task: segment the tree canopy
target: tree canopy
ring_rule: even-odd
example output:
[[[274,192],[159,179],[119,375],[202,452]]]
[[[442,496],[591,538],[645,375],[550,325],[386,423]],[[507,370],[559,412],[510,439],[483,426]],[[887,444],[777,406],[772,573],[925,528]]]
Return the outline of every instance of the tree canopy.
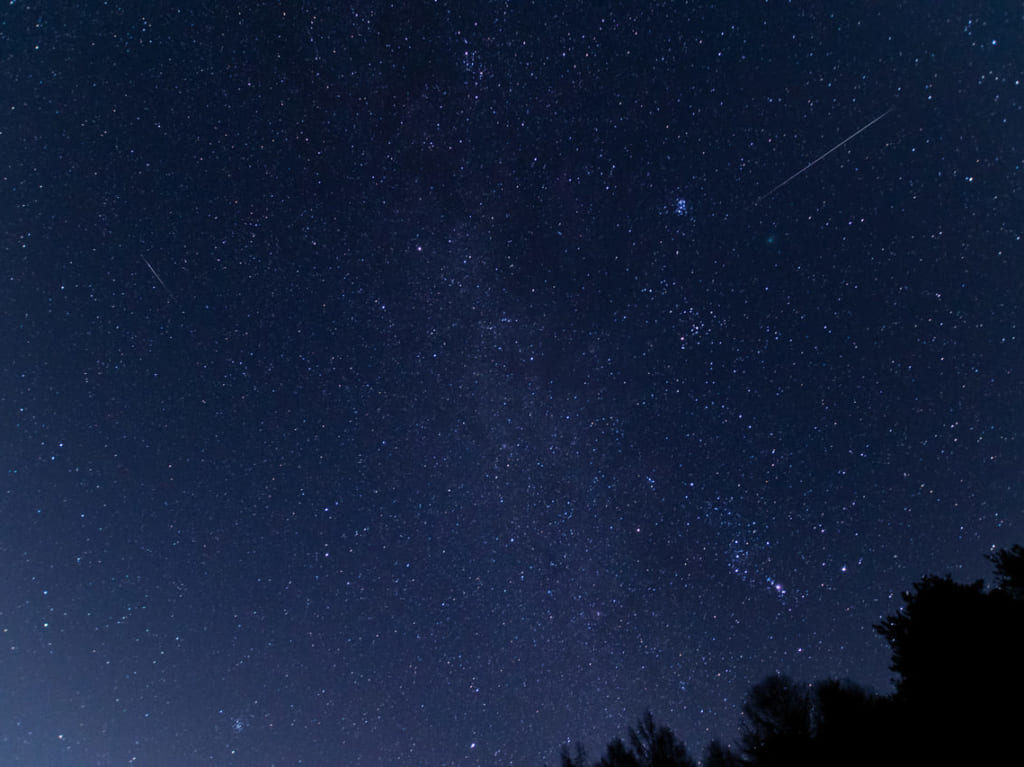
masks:
[[[825,680],[805,685],[777,673],[753,685],[743,706],[740,730],[735,750],[715,740],[708,745],[703,760],[704,767],[797,767],[828,764],[833,766],[979,763],[1020,750],[1018,728],[1024,720],[1024,547],[1017,545],[989,555],[996,574],[995,585],[988,590],[982,581],[962,585],[950,577],[926,576],[903,595],[903,608],[873,626],[892,649],[890,669],[895,673],[896,692],[881,697],[848,680]],[[684,744],[648,712],[628,732],[628,740],[614,739],[598,761],[590,764],[581,746],[573,754],[564,749],[561,767],[696,767]]]

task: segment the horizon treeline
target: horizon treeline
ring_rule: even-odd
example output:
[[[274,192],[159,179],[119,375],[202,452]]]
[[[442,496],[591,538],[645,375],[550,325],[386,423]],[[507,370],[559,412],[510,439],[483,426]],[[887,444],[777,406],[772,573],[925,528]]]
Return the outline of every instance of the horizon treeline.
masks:
[[[703,749],[703,767],[775,767],[917,765],[1013,764],[1024,758],[1024,547],[1016,545],[987,556],[995,568],[995,584],[987,590],[982,580],[965,585],[949,577],[927,576],[902,595],[902,609],[872,627],[892,648],[890,668],[895,674],[895,691],[881,696],[849,680],[828,679],[806,684],[776,673],[752,686],[743,705],[738,738],[732,748],[714,739]],[[590,760],[581,745],[563,748],[560,767],[696,767],[698,761],[668,727],[657,724],[649,711],[628,731],[626,739],[614,738],[598,760]]]

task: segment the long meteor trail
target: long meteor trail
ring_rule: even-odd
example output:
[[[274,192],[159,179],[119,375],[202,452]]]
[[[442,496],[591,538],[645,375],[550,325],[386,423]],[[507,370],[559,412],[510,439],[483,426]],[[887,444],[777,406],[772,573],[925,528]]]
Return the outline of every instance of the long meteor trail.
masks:
[[[759,204],[780,189],[785,186],[831,154],[839,149],[860,134],[868,129],[893,111],[891,107],[824,153],[813,160],[805,166],[755,200],[755,204]]]

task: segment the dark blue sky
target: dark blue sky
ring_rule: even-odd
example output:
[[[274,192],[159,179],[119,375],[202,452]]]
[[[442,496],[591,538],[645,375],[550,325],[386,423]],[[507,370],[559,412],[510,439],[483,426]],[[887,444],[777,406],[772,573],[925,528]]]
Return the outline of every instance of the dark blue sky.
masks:
[[[0,763],[15,765],[531,765],[554,761],[562,743],[579,738],[595,751],[648,708],[698,753],[712,736],[732,738],[746,689],[774,670],[807,680],[837,675],[888,691],[887,646],[871,629],[926,572],[971,579],[989,574],[985,553],[1024,540],[1024,371],[1020,302],[1024,291],[1024,90],[1019,79],[1024,26],[1018,3],[530,2],[37,3],[15,1],[0,11],[0,457]]]

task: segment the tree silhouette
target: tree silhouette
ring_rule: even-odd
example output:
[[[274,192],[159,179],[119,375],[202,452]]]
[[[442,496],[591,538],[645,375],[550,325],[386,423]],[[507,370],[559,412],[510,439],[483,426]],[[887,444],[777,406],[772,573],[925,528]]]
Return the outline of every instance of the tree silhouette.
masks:
[[[606,754],[599,763],[599,767],[696,767],[696,763],[689,755],[683,743],[678,740],[668,727],[656,725],[649,710],[628,733],[630,743],[629,747],[619,739],[614,740],[608,747]]]
[[[896,674],[896,693],[879,697],[850,681],[825,680],[808,686],[781,675],[772,675],[752,687],[744,704],[737,752],[713,740],[705,751],[704,767],[801,767],[820,764],[838,767],[1011,763],[1005,756],[1019,751],[1019,729],[1024,720],[1024,547],[1018,545],[989,555],[996,574],[996,587],[986,590],[982,581],[962,585],[948,577],[926,576],[903,595],[903,608],[874,626],[892,648],[891,670]],[[694,767],[695,762],[668,728],[656,725],[649,711],[628,732],[628,740],[614,739],[595,767]],[[561,767],[592,767],[579,746],[574,755],[564,748]]]
[[[1024,600],[1024,547],[1015,544],[1010,550],[1003,549],[987,557],[994,564],[996,574],[998,579],[997,588],[1015,600]]]
[[[876,695],[850,681],[827,680],[815,683],[812,695],[812,730],[813,750],[818,763],[836,767],[871,764],[878,765],[897,763],[902,752],[898,745],[897,733],[893,723],[893,705],[889,698]]]
[[[940,693],[952,683],[962,692],[973,683],[982,682],[977,677],[971,678],[970,666],[980,661],[981,644],[986,640],[977,631],[986,621],[982,580],[967,585],[956,583],[949,577],[928,576],[914,585],[914,591],[903,594],[904,606],[898,615],[888,617],[875,627],[892,647],[891,670],[898,674],[897,689],[904,700],[925,702],[929,696]]]
[[[629,735],[632,746],[632,753],[636,756],[641,767],[696,767],[696,763],[689,755],[683,743],[678,740],[668,727],[655,725],[651,714],[648,710],[635,728],[630,728]]]
[[[928,759],[978,759],[980,749],[997,754],[1000,744],[1009,745],[1021,720],[1024,682],[1024,602],[1019,598],[1024,550],[1017,546],[991,556],[999,579],[999,587],[986,592],[981,581],[963,585],[945,577],[928,576],[903,595],[904,606],[896,616],[890,616],[874,627],[892,646],[891,670],[898,674],[895,698],[905,737]]]
[[[740,739],[742,755],[749,764],[769,766],[776,765],[801,765],[810,761],[811,708],[808,688],[783,675],[772,675],[755,685],[750,691],[742,710],[743,716]]]
[[[595,767],[696,767],[696,763],[689,755],[683,743],[677,739],[670,729],[655,723],[650,712],[646,712],[634,727],[628,729],[629,746],[621,738],[617,738],[608,745],[604,756],[596,763]],[[561,755],[561,767],[590,767],[583,746],[577,745],[573,754],[567,746],[563,747]]]
[[[705,752],[705,756],[703,760],[703,767],[744,767],[744,762],[742,758],[726,746],[716,739],[714,739],[709,744]]]
[[[608,745],[605,755],[598,764],[599,767],[640,767],[641,763],[638,757],[629,749],[626,746],[621,739],[617,738]]]
[[[929,576],[915,585],[915,592],[904,594],[905,606],[897,616],[890,616],[876,627],[893,648],[891,669],[898,674],[897,689],[900,697],[911,704],[932,707],[938,702],[947,703],[954,697],[963,703],[975,706],[984,698],[1005,688],[1009,680],[1021,683],[1022,602],[1001,589],[985,592],[980,581],[970,584],[959,584],[946,577]]]
[[[575,754],[571,753],[569,747],[566,745],[562,747],[561,756],[561,767],[590,767],[582,744],[577,743],[575,747]]]

